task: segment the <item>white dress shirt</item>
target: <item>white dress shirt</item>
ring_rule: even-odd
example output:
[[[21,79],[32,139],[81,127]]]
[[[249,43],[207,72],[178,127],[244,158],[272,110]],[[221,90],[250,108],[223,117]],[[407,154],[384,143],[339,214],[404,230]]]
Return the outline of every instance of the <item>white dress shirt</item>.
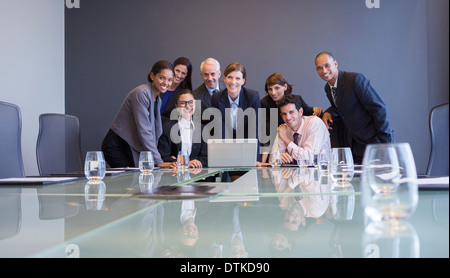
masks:
[[[178,122],[178,123],[180,130],[181,143],[182,145],[181,152],[185,152],[189,155],[190,155],[192,148],[192,139],[193,133],[195,129],[194,122],[185,120],[184,118],[180,116]]]

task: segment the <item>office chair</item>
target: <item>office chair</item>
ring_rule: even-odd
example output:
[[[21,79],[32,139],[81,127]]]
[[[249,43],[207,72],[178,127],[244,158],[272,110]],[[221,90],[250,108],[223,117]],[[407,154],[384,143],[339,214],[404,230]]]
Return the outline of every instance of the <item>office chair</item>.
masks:
[[[36,154],[38,167],[40,175],[58,174],[65,173],[82,171],[83,166],[81,151],[81,141],[80,136],[79,121],[77,117],[69,115],[54,113],[47,113],[39,115],[39,131],[37,141]]]
[[[434,106],[430,112],[429,122],[429,126],[431,138],[431,148],[428,166],[426,174],[429,176],[449,176],[449,103]]]
[[[21,141],[22,121],[20,108],[14,104],[0,101],[0,178],[19,177],[25,177],[21,145]]]

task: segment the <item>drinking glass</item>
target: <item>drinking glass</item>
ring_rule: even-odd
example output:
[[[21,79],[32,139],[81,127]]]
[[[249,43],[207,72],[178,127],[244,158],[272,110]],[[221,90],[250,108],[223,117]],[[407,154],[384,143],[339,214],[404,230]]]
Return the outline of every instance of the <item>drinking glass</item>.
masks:
[[[339,186],[348,186],[354,175],[354,164],[351,149],[347,147],[345,148],[333,148],[331,152],[331,156],[329,166],[330,176],[331,180]]]
[[[277,150],[277,151],[272,152],[270,159],[271,159],[271,163],[272,167],[280,167],[282,165],[282,161],[280,151]]]
[[[178,170],[182,171],[186,171],[188,169],[189,165],[189,154],[188,156],[187,152],[181,151],[178,153],[177,160],[177,164]]]
[[[151,151],[142,151],[141,153],[140,151],[139,162],[139,168],[142,174],[149,174],[154,168],[154,162],[153,157]]]
[[[106,170],[106,164],[103,153],[102,151],[88,151],[85,159],[85,163],[84,172],[87,179],[91,181],[98,181],[102,180],[105,176]]]
[[[406,218],[413,214],[416,208],[418,201],[418,195],[417,176],[415,164],[411,149],[409,143],[400,143],[396,144],[379,144],[367,145],[363,160],[363,168],[361,176],[361,181],[362,203],[366,214],[374,221],[378,221],[397,220]]]
[[[329,162],[331,158],[331,149],[322,149],[319,154],[318,159],[318,167],[322,174],[327,175],[328,175],[329,171]]]

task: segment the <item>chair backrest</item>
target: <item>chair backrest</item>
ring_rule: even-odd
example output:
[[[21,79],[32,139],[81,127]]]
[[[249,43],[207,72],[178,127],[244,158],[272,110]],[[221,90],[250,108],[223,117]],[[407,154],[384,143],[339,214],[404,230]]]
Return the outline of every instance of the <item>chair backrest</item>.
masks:
[[[22,121],[20,108],[17,105],[0,101],[0,178],[17,177],[25,177],[24,170],[21,146],[21,141]]]
[[[430,112],[429,122],[429,126],[431,138],[431,149],[429,161],[427,169],[427,175],[432,176],[449,176],[449,104],[447,103],[433,107]]]
[[[46,113],[39,116],[39,132],[37,141],[36,152],[37,162],[40,175],[57,174],[82,171],[83,167],[81,151],[81,144],[79,122],[77,117],[69,115],[54,113]]]

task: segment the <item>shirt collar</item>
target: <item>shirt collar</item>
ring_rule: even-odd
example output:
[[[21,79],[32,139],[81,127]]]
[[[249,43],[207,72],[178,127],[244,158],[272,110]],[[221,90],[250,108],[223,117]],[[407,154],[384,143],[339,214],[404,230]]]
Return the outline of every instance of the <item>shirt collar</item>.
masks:
[[[181,128],[186,129],[190,129],[195,130],[195,126],[193,121],[188,121],[181,116],[179,116],[178,123]]]
[[[292,134],[297,133],[302,134],[302,129],[304,128],[305,118],[304,116],[301,116],[302,119],[300,127],[299,126],[298,130],[294,131],[291,129],[290,129],[292,133]]]
[[[337,78],[334,84],[335,85],[330,85],[328,82],[328,84],[330,87],[331,90],[333,87],[337,88],[338,80]]]
[[[235,103],[238,107],[239,105],[239,103],[240,93],[239,93],[236,99],[233,101],[229,95],[228,96],[227,94],[228,98],[230,105],[230,107],[232,103]]]
[[[208,91],[209,91],[210,95],[212,95],[214,90],[220,91],[219,88],[218,84],[219,85],[217,82],[216,88],[212,88],[212,89],[207,86],[206,85],[205,83],[205,85]]]

